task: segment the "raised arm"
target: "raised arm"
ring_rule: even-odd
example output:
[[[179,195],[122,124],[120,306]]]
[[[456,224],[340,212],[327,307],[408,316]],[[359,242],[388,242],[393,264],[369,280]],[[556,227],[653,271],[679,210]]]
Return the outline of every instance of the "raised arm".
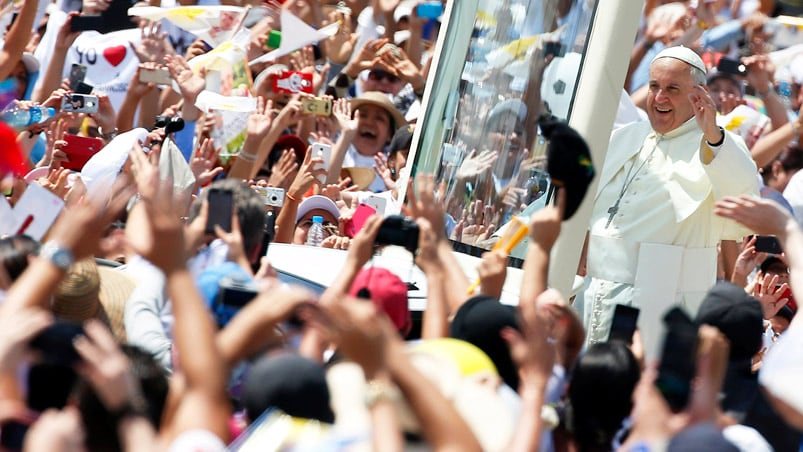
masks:
[[[39,3],[35,1],[27,1],[22,3],[22,8],[16,20],[4,38],[4,43],[0,55],[0,80],[4,80],[11,74],[15,67],[16,62],[20,61],[23,52],[30,39],[34,21]]]
[[[160,434],[165,441],[171,442],[179,435],[189,430],[200,429],[210,432],[223,441],[228,441],[227,420],[231,411],[225,390],[226,373],[224,363],[215,342],[215,328],[187,267],[183,227],[178,212],[183,212],[182,202],[175,199],[171,182],[160,181],[157,166],[149,162],[146,156],[137,147],[131,152],[132,168],[137,179],[139,192],[149,221],[147,227],[129,243],[133,250],[162,270],[166,277],[167,292],[172,301],[173,310],[176,320],[174,326],[174,343],[181,361],[179,374],[184,378],[185,388],[174,412],[164,420]]]

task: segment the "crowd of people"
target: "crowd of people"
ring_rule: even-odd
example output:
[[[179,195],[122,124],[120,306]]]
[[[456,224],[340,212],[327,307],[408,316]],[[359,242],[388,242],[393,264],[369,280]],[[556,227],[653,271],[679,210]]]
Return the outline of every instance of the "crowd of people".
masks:
[[[800,142],[803,73],[803,41],[794,37],[803,9],[795,0],[647,1],[622,90],[622,100],[604,162],[590,162],[587,144],[566,122],[556,97],[542,96],[541,79],[571,58],[536,39],[514,58],[531,72],[523,82],[497,66],[494,81],[524,95],[477,106],[467,97],[459,100],[459,124],[473,139],[472,151],[440,157],[452,168],[437,175],[411,173],[410,150],[416,127],[424,127],[423,101],[445,3],[416,0],[139,2],[130,21],[120,19],[118,0],[10,2],[0,13],[6,28],[0,53],[0,321],[0,450],[55,451],[391,450],[586,451],[798,451],[803,443],[803,393],[796,382],[803,369],[803,326],[794,296],[803,292],[803,158]],[[491,41],[526,38],[504,28],[513,25],[582,50],[593,1],[501,0],[494,19],[478,16],[475,34],[463,82],[474,83]],[[265,254],[271,243],[330,248],[342,258],[331,284],[319,293],[281,281]],[[489,248],[500,238],[496,227],[517,217],[528,226],[520,257],[522,277],[515,306],[501,302],[510,249],[485,252],[472,285],[453,252],[454,241]],[[549,287],[550,255],[565,221],[586,201],[593,206],[573,297]],[[426,306],[419,318],[410,311],[405,277],[373,263],[373,256],[388,243],[407,247],[426,280]],[[582,199],[596,173],[599,188]]]

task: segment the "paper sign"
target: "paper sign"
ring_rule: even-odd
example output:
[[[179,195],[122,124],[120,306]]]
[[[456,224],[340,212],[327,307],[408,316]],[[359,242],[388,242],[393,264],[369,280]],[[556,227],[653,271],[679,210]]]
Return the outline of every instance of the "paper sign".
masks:
[[[15,221],[12,227],[13,234],[18,234],[27,235],[35,240],[40,241],[50,228],[60,213],[64,206],[64,201],[37,183],[29,184],[22,196],[16,204],[14,208],[14,217]]]

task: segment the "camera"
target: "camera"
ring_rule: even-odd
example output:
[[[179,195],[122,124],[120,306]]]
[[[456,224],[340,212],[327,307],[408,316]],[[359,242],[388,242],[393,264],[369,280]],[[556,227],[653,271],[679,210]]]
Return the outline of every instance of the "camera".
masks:
[[[419,229],[417,224],[411,219],[397,215],[392,215],[385,218],[380,227],[374,243],[376,245],[394,245],[401,246],[414,254],[417,250],[419,238]]]
[[[156,116],[154,124],[154,129],[159,128],[165,128],[165,135],[183,130],[185,126],[184,120],[179,117],[161,116]]]
[[[265,206],[271,206],[279,208],[283,207],[285,195],[285,189],[278,187],[264,187],[258,186],[253,188],[261,197]]]

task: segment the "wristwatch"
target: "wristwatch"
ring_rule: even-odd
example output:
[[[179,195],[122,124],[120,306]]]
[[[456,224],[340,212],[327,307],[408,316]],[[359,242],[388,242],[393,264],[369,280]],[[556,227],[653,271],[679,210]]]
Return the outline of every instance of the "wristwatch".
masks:
[[[58,269],[66,272],[74,262],[74,257],[72,252],[68,248],[64,247],[57,242],[52,240],[45,243],[40,249],[39,256],[51,262]]]

